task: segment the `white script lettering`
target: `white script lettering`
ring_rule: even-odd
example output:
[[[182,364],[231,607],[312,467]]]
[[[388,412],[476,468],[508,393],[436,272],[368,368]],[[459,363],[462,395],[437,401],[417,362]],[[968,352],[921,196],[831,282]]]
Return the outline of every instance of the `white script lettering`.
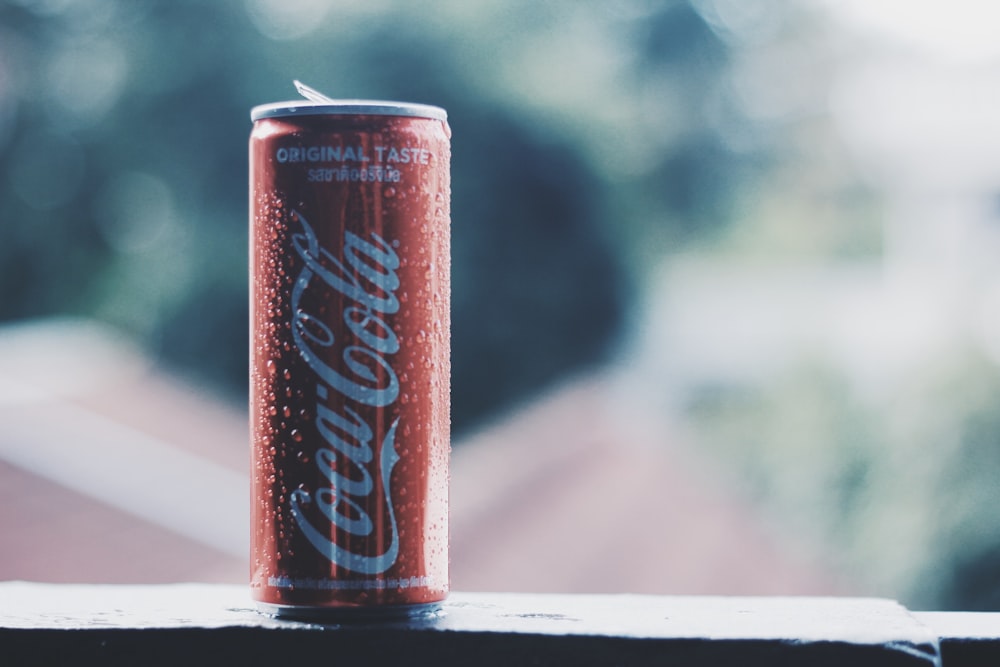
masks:
[[[398,528],[390,490],[390,475],[399,458],[395,450],[395,435],[399,419],[393,420],[375,451],[373,429],[349,403],[381,408],[394,404],[399,395],[399,380],[385,356],[399,351],[398,337],[384,317],[400,310],[395,292],[401,284],[396,272],[401,262],[392,247],[380,235],[372,233],[369,241],[345,231],[342,261],[320,246],[317,235],[303,216],[294,210],[291,217],[302,225],[302,232],[293,236],[293,246],[304,263],[292,290],[293,336],[300,355],[317,377],[316,427],[326,446],[319,449],[314,459],[317,467],[330,485],[311,493],[299,488],[290,495],[292,516],[314,548],[331,562],[350,571],[370,575],[386,572],[396,561],[399,549]],[[353,536],[368,536],[375,527],[363,504],[375,492],[376,486],[369,464],[377,460],[377,473],[390,522],[391,540],[380,555],[355,554],[329,538],[330,531],[317,528],[306,515],[306,506],[311,505],[333,526]],[[321,352],[337,344],[334,329],[302,309],[302,300],[315,278],[352,302],[340,313],[344,326],[360,344],[346,345],[341,352],[343,374],[324,361]],[[338,412],[327,403],[331,389],[347,400],[337,401],[342,412]]]

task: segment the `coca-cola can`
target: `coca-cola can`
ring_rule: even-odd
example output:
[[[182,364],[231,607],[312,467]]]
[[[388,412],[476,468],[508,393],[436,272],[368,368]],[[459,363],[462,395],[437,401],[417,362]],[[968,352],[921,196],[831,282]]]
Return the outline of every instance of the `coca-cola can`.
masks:
[[[251,593],[263,612],[292,617],[375,617],[431,613],[448,594],[448,465],[450,446],[450,132],[443,108],[398,102],[322,100],[286,102],[254,107],[250,140],[251,420],[252,446]]]

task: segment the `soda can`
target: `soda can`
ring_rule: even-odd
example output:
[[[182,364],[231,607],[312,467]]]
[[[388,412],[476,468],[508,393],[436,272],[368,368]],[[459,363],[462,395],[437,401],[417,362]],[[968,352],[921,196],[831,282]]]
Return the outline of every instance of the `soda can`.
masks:
[[[450,448],[450,134],[444,109],[410,103],[330,99],[278,103],[254,107],[251,113],[250,164],[251,397],[252,479],[251,593],[261,610],[280,616],[316,618],[400,616],[432,612],[448,594],[448,464]]]

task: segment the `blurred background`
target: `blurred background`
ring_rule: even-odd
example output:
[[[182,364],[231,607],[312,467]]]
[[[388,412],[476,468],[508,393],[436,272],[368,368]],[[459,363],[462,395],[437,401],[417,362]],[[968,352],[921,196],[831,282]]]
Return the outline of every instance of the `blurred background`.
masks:
[[[897,0],[439,0],[425,4],[388,0],[0,0],[0,578],[121,581],[243,580],[244,491],[247,366],[247,143],[252,105],[293,98],[296,77],[334,97],[400,99],[444,106],[453,134],[453,386],[455,585],[520,591],[550,585],[517,579],[516,558],[536,563],[546,542],[518,534],[513,495],[549,525],[582,525],[557,539],[576,539],[601,518],[599,544],[574,547],[582,577],[557,586],[563,592],[824,593],[889,596],[923,609],[1000,609],[1000,55],[1000,11],[989,0],[915,4]],[[622,559],[618,532],[656,534],[641,564]],[[586,459],[593,466],[572,468],[580,502],[558,493],[560,472]],[[648,568],[667,578],[617,579],[591,573]],[[155,569],[136,562],[139,547],[159,555]],[[485,528],[502,526],[506,545],[492,544]],[[184,494],[165,488],[169,479],[185,479]]]

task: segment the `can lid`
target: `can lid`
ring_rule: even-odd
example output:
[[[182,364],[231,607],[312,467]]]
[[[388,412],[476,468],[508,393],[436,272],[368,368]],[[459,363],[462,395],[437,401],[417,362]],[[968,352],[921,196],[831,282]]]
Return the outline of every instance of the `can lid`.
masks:
[[[263,119],[296,116],[335,115],[369,115],[419,117],[447,121],[447,112],[442,108],[430,105],[392,101],[347,99],[341,100],[332,99],[328,101],[295,100],[261,105],[251,108],[251,120],[255,121]]]

